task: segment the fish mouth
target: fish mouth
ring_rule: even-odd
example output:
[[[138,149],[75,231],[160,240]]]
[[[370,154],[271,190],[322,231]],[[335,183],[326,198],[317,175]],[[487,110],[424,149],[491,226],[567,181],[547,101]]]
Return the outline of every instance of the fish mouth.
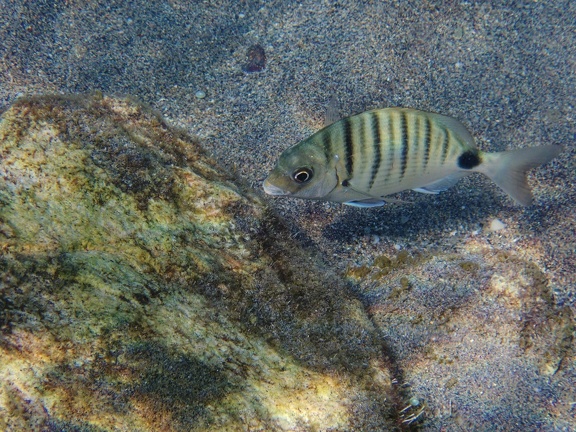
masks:
[[[289,193],[277,187],[270,183],[270,182],[267,178],[263,183],[263,188],[266,194],[275,196],[279,196],[288,195]]]

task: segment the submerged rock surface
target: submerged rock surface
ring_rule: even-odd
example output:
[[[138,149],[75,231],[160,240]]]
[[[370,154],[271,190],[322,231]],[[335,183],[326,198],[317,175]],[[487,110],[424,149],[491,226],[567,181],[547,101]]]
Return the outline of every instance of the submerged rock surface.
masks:
[[[198,144],[184,134],[169,128],[159,116],[135,101],[94,95],[86,97],[39,97],[19,101],[3,114],[0,124],[0,358],[0,430],[360,430],[393,429],[402,423],[397,413],[403,397],[393,380],[378,331],[345,284],[319,263],[314,254],[291,240],[283,227],[256,197],[234,185],[200,150]]]

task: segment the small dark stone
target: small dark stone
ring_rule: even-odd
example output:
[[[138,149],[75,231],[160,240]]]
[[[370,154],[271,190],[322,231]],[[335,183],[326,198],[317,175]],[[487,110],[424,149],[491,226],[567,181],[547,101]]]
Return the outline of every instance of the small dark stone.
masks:
[[[479,165],[481,162],[478,152],[473,150],[468,150],[461,155],[458,159],[458,166],[463,169],[471,169]]]
[[[266,57],[265,52],[262,46],[257,44],[250,47],[247,52],[247,61],[243,68],[244,71],[250,73],[262,71],[265,67],[266,63]]]
[[[349,185],[349,181],[346,179],[342,181],[341,184],[344,187],[348,187]]]

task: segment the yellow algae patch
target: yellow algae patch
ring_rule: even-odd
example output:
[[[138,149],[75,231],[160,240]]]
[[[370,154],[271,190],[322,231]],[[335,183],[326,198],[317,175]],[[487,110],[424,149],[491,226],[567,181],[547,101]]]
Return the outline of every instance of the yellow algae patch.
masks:
[[[291,370],[287,369],[286,375],[292,375],[285,378],[287,383],[281,386],[282,376],[276,377],[281,380],[275,383],[261,382],[254,385],[255,389],[261,394],[260,399],[267,410],[271,419],[276,422],[280,430],[295,430],[299,428],[307,430],[324,430],[332,428],[344,428],[349,424],[346,393],[351,390],[342,383],[331,377],[299,370]],[[295,381],[299,383],[295,386],[289,384]]]

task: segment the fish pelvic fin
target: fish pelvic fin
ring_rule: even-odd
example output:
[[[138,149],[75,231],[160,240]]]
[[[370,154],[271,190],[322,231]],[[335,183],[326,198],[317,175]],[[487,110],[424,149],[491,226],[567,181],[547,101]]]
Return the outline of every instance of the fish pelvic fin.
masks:
[[[344,202],[344,204],[351,206],[362,208],[368,208],[382,206],[385,204],[385,200],[371,199],[367,199],[363,200],[356,200],[352,201]]]
[[[509,151],[493,153],[482,153],[482,163],[474,170],[481,172],[486,175],[515,200],[520,205],[527,206],[531,204],[533,200],[533,196],[527,182],[526,175],[528,170],[539,166],[548,162],[557,156],[561,151],[563,147],[556,145],[549,145],[545,146],[533,147]]]
[[[381,199],[377,198],[363,199],[359,200],[355,200],[344,202],[344,204],[351,206],[363,208],[377,207],[385,205],[386,203],[403,204],[412,204],[414,202],[386,197]]]

